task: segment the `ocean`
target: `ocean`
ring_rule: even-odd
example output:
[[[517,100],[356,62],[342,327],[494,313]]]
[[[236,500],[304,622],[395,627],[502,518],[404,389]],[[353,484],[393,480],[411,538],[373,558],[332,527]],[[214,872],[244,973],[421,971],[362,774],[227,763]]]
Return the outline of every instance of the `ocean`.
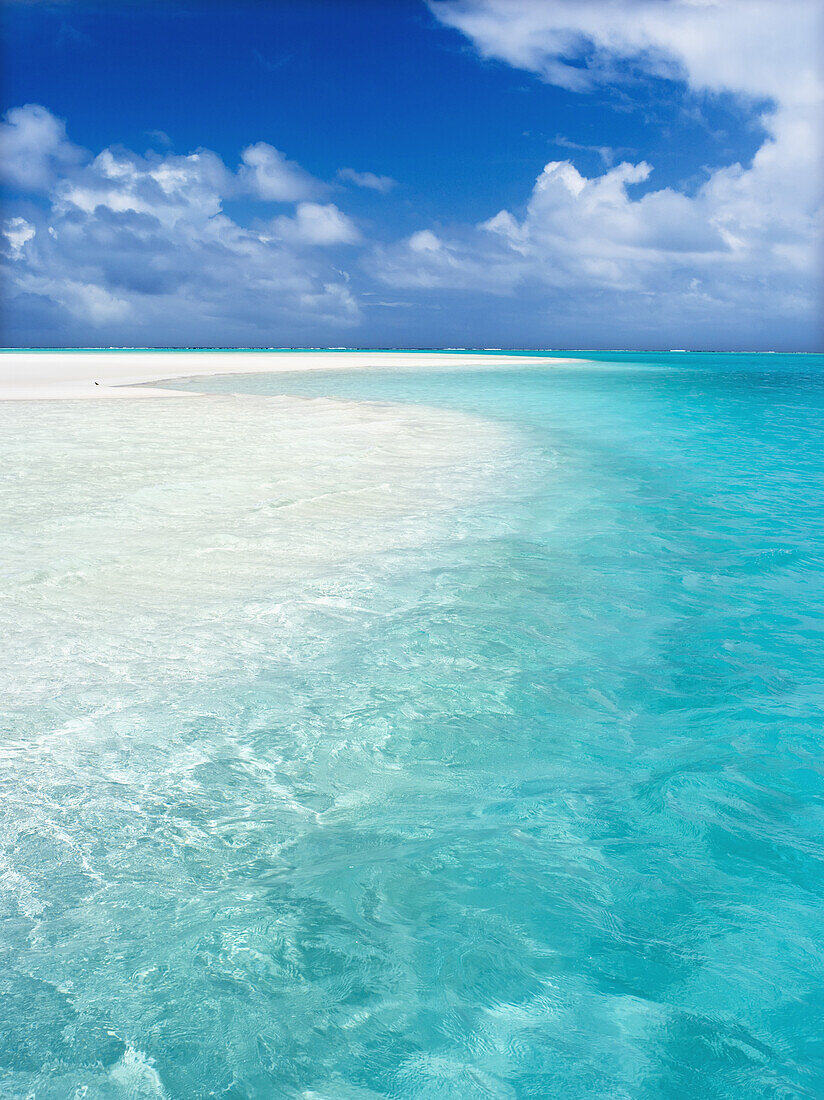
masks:
[[[192,401],[0,402],[0,558],[3,564],[0,775],[0,1095],[11,1097],[280,1097],[307,1100],[520,1100],[746,1100],[824,1095],[824,355],[581,353],[575,363],[463,369],[358,370],[197,378],[168,384],[207,395]]]

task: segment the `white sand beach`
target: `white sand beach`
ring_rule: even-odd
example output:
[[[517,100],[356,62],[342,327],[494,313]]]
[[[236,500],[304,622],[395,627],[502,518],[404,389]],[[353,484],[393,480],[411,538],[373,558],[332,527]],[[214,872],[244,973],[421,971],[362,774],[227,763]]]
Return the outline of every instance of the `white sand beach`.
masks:
[[[523,357],[501,354],[426,352],[338,351],[58,351],[8,351],[0,352],[0,400],[134,398],[194,396],[190,393],[146,384],[177,378],[236,373],[261,373],[355,368],[440,367],[488,367],[524,363]],[[533,365],[558,365],[575,361],[549,355],[529,359]]]

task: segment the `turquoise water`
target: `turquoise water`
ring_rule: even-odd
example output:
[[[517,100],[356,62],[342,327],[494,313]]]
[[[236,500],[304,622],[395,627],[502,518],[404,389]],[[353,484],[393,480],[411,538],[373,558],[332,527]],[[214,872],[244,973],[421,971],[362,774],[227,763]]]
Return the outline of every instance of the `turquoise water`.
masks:
[[[10,655],[3,674],[2,891],[0,1093],[42,1097],[557,1098],[741,1100],[824,1096],[824,356],[613,355],[563,368],[408,370],[236,376],[172,384],[215,395],[190,402],[38,403],[0,412],[3,467],[1,543],[10,600],[0,620]]]

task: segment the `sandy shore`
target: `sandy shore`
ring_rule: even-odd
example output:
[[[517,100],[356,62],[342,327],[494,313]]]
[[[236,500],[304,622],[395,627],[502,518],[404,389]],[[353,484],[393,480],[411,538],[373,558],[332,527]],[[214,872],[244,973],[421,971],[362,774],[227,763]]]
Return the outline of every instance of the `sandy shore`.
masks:
[[[217,351],[213,352],[91,351],[49,352],[9,350],[0,353],[0,400],[134,398],[193,396],[192,392],[153,387],[146,384],[177,378],[235,373],[259,373],[346,368],[416,366],[487,367],[525,362],[522,357],[500,354],[424,352],[361,352],[329,351],[281,352]],[[557,364],[580,362],[551,356],[530,359],[530,363]]]

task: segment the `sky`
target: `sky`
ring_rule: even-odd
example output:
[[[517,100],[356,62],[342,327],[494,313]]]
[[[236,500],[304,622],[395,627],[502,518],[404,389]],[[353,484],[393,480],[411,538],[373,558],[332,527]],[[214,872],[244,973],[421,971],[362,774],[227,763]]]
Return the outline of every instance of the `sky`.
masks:
[[[4,346],[438,347],[823,350],[822,247],[824,92],[824,5],[815,0],[91,0],[1,0],[2,55],[0,344]]]

